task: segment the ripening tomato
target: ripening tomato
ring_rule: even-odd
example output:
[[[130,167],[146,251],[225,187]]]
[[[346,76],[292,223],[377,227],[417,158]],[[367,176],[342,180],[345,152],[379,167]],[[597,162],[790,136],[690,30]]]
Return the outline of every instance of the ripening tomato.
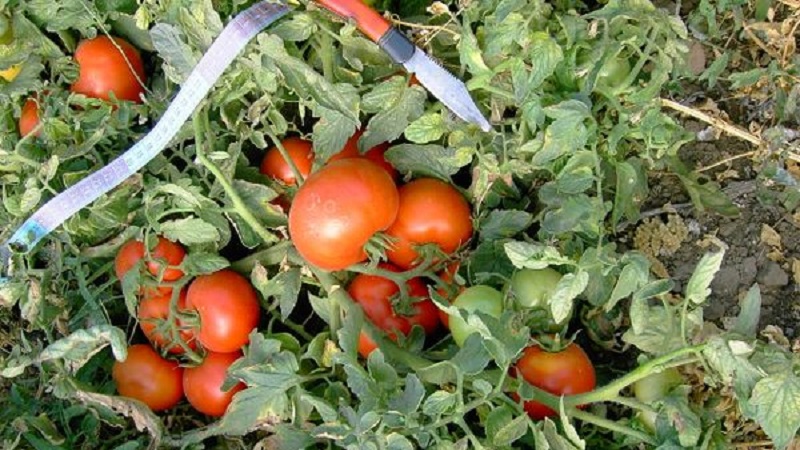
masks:
[[[225,269],[210,274],[197,276],[188,287],[186,302],[187,309],[196,309],[200,319],[199,329],[195,334],[202,347],[214,352],[225,353],[237,351],[249,341],[249,334],[257,326],[260,319],[260,307],[256,291],[245,277],[229,269]]]
[[[341,151],[330,158],[329,162],[341,159],[359,157],[363,157],[379,165],[396,181],[398,174],[396,170],[385,158],[385,153],[390,147],[389,143],[382,143],[370,149],[362,155],[359,151],[358,146],[359,140],[363,134],[363,130],[358,130],[347,142]]]
[[[221,389],[226,377],[228,369],[234,362],[242,356],[242,352],[223,353],[208,352],[202,363],[195,367],[186,368],[183,375],[183,383],[186,397],[190,404],[198,411],[209,416],[220,417],[225,413],[235,394],[245,388],[244,383],[239,383],[226,392]]]
[[[145,248],[144,243],[138,240],[130,240],[120,247],[115,258],[115,273],[118,279],[122,280],[127,272],[133,268],[145,255]]]
[[[582,348],[574,343],[570,343],[566,348],[557,352],[547,352],[537,345],[530,346],[525,349],[522,356],[515,365],[516,372],[521,375],[530,384],[558,396],[564,395],[568,396],[588,392],[594,389],[596,384],[594,366]],[[557,415],[552,409],[538,402],[532,401],[525,401],[524,408],[532,419],[537,420]]]
[[[140,103],[146,80],[143,63],[139,53],[130,43],[119,37],[112,38],[102,35],[94,38],[81,41],[75,52],[75,60],[79,68],[78,78],[71,87],[71,91],[88,97],[109,100],[112,92],[117,99]]]
[[[393,181],[385,171],[370,161],[358,157],[331,162],[309,177],[296,194],[289,215],[289,233],[298,252],[310,263],[322,269],[330,271],[341,270],[367,259],[364,246],[375,233],[386,229],[394,222],[398,208],[398,191]]]
[[[423,178],[410,182],[399,189],[400,202],[396,220],[387,231],[387,235],[397,239],[395,245],[387,251],[389,261],[404,269],[413,267],[419,255],[413,246],[430,243],[437,244],[446,255],[453,253],[472,236],[473,231],[470,207],[465,198],[453,187],[445,182],[429,178]]]
[[[40,118],[39,117],[39,110],[37,98],[32,97],[27,99],[23,105],[19,121],[19,131],[21,136],[24,137],[31,133],[38,126]],[[40,130],[36,132],[37,137],[41,132]]]
[[[495,289],[484,285],[478,285],[467,288],[454,299],[453,305],[470,312],[479,311],[488,315],[499,318],[503,310],[503,295]],[[449,319],[449,327],[454,340],[459,347],[463,345],[469,336],[478,330],[470,325],[459,316],[452,315]]]
[[[112,369],[112,377],[120,395],[142,401],[154,411],[161,411],[175,406],[181,399],[183,395],[183,370],[176,362],[164,359],[146,343],[129,346],[126,359],[121,362],[116,360]]]
[[[172,293],[171,291],[163,293],[158,292],[151,295],[146,295],[139,304],[137,315],[141,328],[145,335],[154,347],[161,349],[168,347],[169,352],[175,354],[181,354],[185,352],[184,348],[180,344],[175,341],[171,335],[162,333],[158,328],[165,326],[164,322],[169,318],[169,312]],[[182,329],[179,333],[179,339],[187,344],[189,348],[195,349],[195,343],[192,331],[187,329]],[[186,291],[182,290],[179,295],[177,307],[178,311],[186,311]],[[180,321],[176,319],[176,326],[180,326]]]
[[[348,293],[362,308],[367,318],[379,328],[390,333],[391,337],[396,331],[407,335],[415,324],[422,327],[426,334],[431,334],[438,328],[439,322],[437,313],[438,309],[429,297],[427,289],[419,278],[411,278],[407,283],[409,297],[421,299],[408,306],[414,311],[407,316],[396,312],[391,300],[400,292],[399,287],[392,281],[383,277],[364,274],[359,274],[352,281],[348,287]],[[399,268],[390,264],[382,263],[377,267],[394,272],[400,272]],[[366,357],[368,353],[361,353]],[[367,335],[366,339],[371,340]]]
[[[276,146],[269,149],[263,157],[260,167],[260,172],[287,185],[293,185],[297,184],[296,177],[289,164],[284,158]],[[314,160],[314,154],[311,142],[298,137],[290,137],[281,141],[281,144],[284,148],[300,173],[305,178],[310,174]]]
[[[146,264],[150,273],[156,276],[160,274],[165,261],[169,267],[164,269],[162,279],[164,281],[174,281],[180,279],[183,275],[183,271],[170,266],[177,266],[181,264],[185,256],[185,249],[179,244],[171,241],[159,235],[157,243],[150,253],[151,260]]]
[[[526,308],[546,308],[549,300],[563,275],[549,267],[537,270],[531,269],[523,269],[516,272],[512,277],[510,284],[510,290],[519,305]]]

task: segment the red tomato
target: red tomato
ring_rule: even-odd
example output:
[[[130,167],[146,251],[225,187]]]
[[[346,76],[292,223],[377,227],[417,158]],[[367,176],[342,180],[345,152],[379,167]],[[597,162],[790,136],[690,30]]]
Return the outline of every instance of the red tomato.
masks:
[[[220,417],[224,414],[234,395],[245,388],[244,383],[239,383],[227,392],[220,390],[225,380],[228,368],[243,355],[239,351],[230,353],[221,353],[209,352],[201,364],[195,367],[186,368],[183,375],[183,383],[187,400],[198,411],[209,416]]]
[[[361,331],[359,336],[358,349],[359,354],[366,358],[377,348],[377,344],[368,336],[366,332]],[[387,335],[394,340],[396,337],[392,332]]]
[[[120,395],[142,401],[154,411],[161,411],[175,406],[183,396],[183,369],[175,362],[164,359],[147,344],[138,344],[129,347],[127,357],[123,362],[115,361],[112,370],[112,377]]]
[[[429,178],[423,178],[411,182],[399,188],[400,204],[396,220],[387,231],[388,235],[397,239],[396,245],[387,252],[389,260],[400,267],[406,269],[413,267],[419,255],[412,245],[435,243],[447,254],[451,254],[471,237],[473,230],[469,204],[455,188],[444,182]]]
[[[305,178],[310,174],[314,159],[314,155],[311,142],[297,137],[290,137],[280,142],[297,168],[301,175]],[[293,185],[297,184],[296,178],[287,161],[285,160],[276,146],[269,149],[262,160],[260,168],[261,173],[288,185]]]
[[[581,347],[572,342],[564,349],[559,352],[548,352],[536,345],[531,346],[525,349],[522,356],[515,365],[515,369],[527,382],[552,394],[559,396],[563,395],[568,396],[588,392],[594,389],[596,382],[593,364]],[[557,412],[542,404],[534,401],[526,401],[524,407],[530,417],[536,420],[557,415]]]
[[[92,98],[109,100],[112,92],[117,99],[140,103],[144,88],[142,84],[146,82],[146,77],[143,64],[139,52],[129,43],[123,39],[116,37],[112,39],[106,36],[99,36],[92,39],[84,40],[80,42],[75,52],[75,60],[79,67],[79,73],[78,78],[71,88],[72,92],[82,94]]]
[[[396,181],[398,174],[396,170],[383,156],[390,146],[388,143],[382,143],[370,149],[362,155],[360,153],[358,149],[358,141],[363,134],[363,130],[358,130],[347,142],[342,150],[330,158],[329,162],[342,159],[357,157],[363,157],[379,165]]]
[[[257,326],[260,319],[260,306],[256,292],[246,278],[231,270],[226,269],[211,274],[198,276],[190,285],[187,292],[186,307],[197,310],[200,318],[200,328],[196,335],[200,343],[207,349],[214,352],[225,353],[237,351],[249,341],[249,334]]]
[[[122,280],[125,274],[135,266],[145,255],[145,247],[142,241],[134,240],[130,240],[121,246],[115,258],[115,273],[118,279]]]
[[[310,176],[296,194],[289,215],[289,233],[298,252],[310,263],[328,271],[341,270],[368,258],[363,247],[375,233],[387,229],[396,218],[398,207],[398,191],[392,179],[380,167],[365,159],[351,158],[332,162]]]
[[[160,272],[164,261],[170,266],[179,266],[185,257],[185,250],[180,244],[172,242],[165,238],[159,236],[157,244],[150,252],[151,260],[147,264],[148,269],[151,274],[158,276]],[[170,267],[165,269],[163,275],[163,281],[174,281],[180,279],[183,275],[183,271],[179,269]]]
[[[169,310],[172,294],[171,290],[168,292],[145,296],[139,305],[137,315],[142,330],[150,342],[156,347],[160,349],[169,346],[168,352],[175,354],[183,354],[185,351],[181,345],[174,341],[170,334],[164,334],[156,328],[163,326],[163,324],[169,317]],[[191,330],[181,330],[179,334],[182,341],[188,344],[189,348],[195,348],[194,336]],[[180,294],[177,306],[179,311],[186,310],[186,292],[184,289]],[[176,318],[176,324],[180,323]]]
[[[28,98],[22,108],[19,123],[19,131],[21,136],[24,137],[31,133],[39,123],[39,114],[38,103],[35,98]],[[37,131],[36,135],[40,135],[40,131]]]

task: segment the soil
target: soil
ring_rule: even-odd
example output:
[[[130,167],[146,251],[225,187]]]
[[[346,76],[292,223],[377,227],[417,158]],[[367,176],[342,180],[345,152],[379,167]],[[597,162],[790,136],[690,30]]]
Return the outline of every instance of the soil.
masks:
[[[707,236],[715,236],[728,246],[721,268],[711,285],[712,293],[705,306],[705,319],[723,325],[725,317],[734,317],[739,312],[739,302],[754,283],[758,283],[762,294],[762,311],[759,329],[772,325],[780,327],[789,339],[800,336],[800,216],[797,211],[788,211],[778,202],[771,202],[764,182],[756,178],[759,169],[746,157],[703,173],[718,182],[723,190],[740,209],[738,217],[724,217],[712,212],[701,213],[689,203],[690,199],[677,178],[668,175],[651,178],[651,198],[643,209],[647,218],[628,228],[620,240],[633,247],[641,248],[643,237],[649,236],[652,245],[644,245],[649,250],[656,246],[655,269],[663,269],[675,282],[675,292],[682,293],[696,265],[709,248]],[[752,149],[747,143],[724,137],[715,142],[696,142],[681,149],[680,156],[690,167],[701,168]],[[690,130],[697,124],[685,124]]]

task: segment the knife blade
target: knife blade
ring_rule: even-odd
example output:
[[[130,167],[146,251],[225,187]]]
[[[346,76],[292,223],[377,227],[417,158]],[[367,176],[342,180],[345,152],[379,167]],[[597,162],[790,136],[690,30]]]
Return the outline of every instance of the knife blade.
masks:
[[[376,11],[359,0],[316,0],[319,4],[341,17],[352,20],[364,34],[379,45],[395,62],[404,66],[408,72],[413,73],[421,84],[451,111],[463,120],[477,125],[485,132],[490,131],[492,127],[476,105],[464,83],[449,72],[413,43],[403,34],[391,25]]]

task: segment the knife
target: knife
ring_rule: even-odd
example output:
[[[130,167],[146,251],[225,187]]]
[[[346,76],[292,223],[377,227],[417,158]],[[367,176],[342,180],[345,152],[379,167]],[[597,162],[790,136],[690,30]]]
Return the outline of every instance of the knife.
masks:
[[[491,125],[480,111],[470,95],[464,83],[433,60],[422,50],[414,45],[409,39],[398,30],[390,25],[379,13],[359,0],[315,0],[321,5],[342,18],[352,20],[365,35],[380,46],[395,62],[404,66],[408,72],[413,73],[422,85],[462,120],[476,124],[485,132],[491,131]]]

